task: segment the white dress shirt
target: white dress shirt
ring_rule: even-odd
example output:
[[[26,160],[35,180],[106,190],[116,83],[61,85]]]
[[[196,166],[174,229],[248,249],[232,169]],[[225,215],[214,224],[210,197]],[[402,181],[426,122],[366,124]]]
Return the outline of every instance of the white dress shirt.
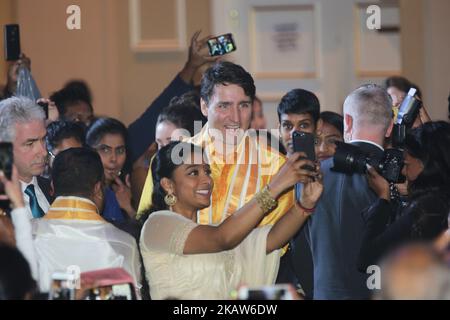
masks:
[[[34,186],[35,192],[39,205],[44,212],[46,214],[50,207],[50,205],[45,195],[41,189],[38,184],[37,178],[33,177],[31,182],[30,183],[26,183],[22,181],[20,181],[22,191],[24,200],[24,203],[27,210],[29,219],[33,219],[32,211],[31,210],[29,201],[29,197],[25,192],[25,191],[28,186],[28,185],[33,184]]]
[[[384,148],[378,144],[372,141],[360,139],[354,139],[356,140],[352,140],[349,142],[350,144],[356,142],[361,142],[371,144],[377,147],[383,151],[384,151]]]

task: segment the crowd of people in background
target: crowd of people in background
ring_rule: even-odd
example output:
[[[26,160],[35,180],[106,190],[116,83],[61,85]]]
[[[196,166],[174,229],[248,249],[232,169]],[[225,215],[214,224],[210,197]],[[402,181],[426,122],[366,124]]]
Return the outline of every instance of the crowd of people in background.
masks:
[[[263,102],[259,99],[252,75],[239,65],[207,54],[205,39],[197,32],[192,36],[187,63],[148,108],[127,127],[120,120],[97,114],[92,94],[86,82],[73,79],[47,98],[36,101],[15,94],[19,66],[31,67],[31,60],[25,56],[10,65],[0,102],[0,143],[12,143],[13,165],[9,174],[0,156],[0,201],[0,227],[0,299],[37,299],[51,290],[52,275],[76,264],[82,272],[121,267],[131,276],[137,299],[227,299],[242,284],[255,287],[279,283],[290,284],[297,299],[450,299],[450,123],[443,121],[433,121],[427,111],[427,106],[417,85],[400,76],[389,77],[381,84],[363,85],[348,93],[340,114],[326,110],[313,92],[300,88],[291,89],[280,100],[277,111],[279,124],[277,133],[267,131]],[[401,152],[405,160],[401,172],[406,181],[388,181],[377,167],[367,165],[365,173],[346,173],[335,170],[334,157],[340,145],[346,143],[359,148],[366,159],[382,159],[386,151],[393,148],[392,131],[399,108],[411,88],[417,88],[416,97],[423,104],[411,127],[406,130]],[[306,150],[296,150],[292,139],[295,132],[313,134],[315,159],[307,159]],[[381,267],[381,285],[373,288],[368,285],[373,265]],[[194,75],[205,68],[200,84],[194,84]],[[48,103],[48,116],[43,110],[37,102]]]

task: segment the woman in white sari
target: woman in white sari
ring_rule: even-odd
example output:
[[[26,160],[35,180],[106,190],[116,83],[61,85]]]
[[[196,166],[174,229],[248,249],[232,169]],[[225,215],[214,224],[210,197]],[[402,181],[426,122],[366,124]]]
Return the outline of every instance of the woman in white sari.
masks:
[[[151,168],[155,187],[152,196],[152,206],[143,218],[145,222],[141,233],[140,246],[152,299],[176,298],[181,299],[226,299],[230,297],[230,292],[243,284],[251,286],[273,284],[277,274],[281,248],[285,245],[311,214],[323,188],[318,165],[301,158],[305,154],[295,153],[283,166],[269,184],[253,197],[254,198],[217,226],[197,224],[197,211],[209,206],[213,182],[210,176],[209,165],[204,162],[201,148],[187,143],[174,142],[162,148],[155,157]],[[277,204],[276,199],[285,191],[298,182],[304,183],[303,195],[296,205],[296,210],[287,212],[274,226],[256,227],[260,222]],[[316,168],[315,172],[302,169],[306,164]]]

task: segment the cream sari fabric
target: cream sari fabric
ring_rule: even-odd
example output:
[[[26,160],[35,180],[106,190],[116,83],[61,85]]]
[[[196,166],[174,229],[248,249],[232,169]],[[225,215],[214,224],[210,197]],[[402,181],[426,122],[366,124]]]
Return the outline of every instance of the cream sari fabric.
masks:
[[[184,255],[183,253],[185,242],[189,234],[198,224],[176,213],[169,211],[158,211],[150,215],[142,230],[140,242],[140,247],[152,299],[176,298],[181,299],[228,299],[232,291],[243,284],[253,286],[274,284],[279,266],[280,249],[266,255],[266,241],[270,227],[257,228],[250,233],[244,241],[233,250],[216,253]]]

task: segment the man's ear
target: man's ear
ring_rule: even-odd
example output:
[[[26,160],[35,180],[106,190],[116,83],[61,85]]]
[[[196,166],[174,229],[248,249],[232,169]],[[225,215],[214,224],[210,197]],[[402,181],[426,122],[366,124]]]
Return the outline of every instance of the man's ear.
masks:
[[[173,193],[173,184],[171,180],[167,178],[162,178],[160,182],[161,186],[166,193]]]
[[[387,138],[391,136],[394,124],[394,119],[391,119],[390,123],[385,135],[385,138]]]
[[[344,133],[351,133],[351,132],[353,128],[353,117],[351,116],[352,115],[346,114],[344,116],[344,121],[345,121],[344,125],[345,131]]]
[[[343,133],[344,141],[347,142],[348,142],[352,140],[353,128],[353,117],[350,115],[346,113],[345,115],[344,113],[344,135]]]
[[[207,104],[203,99],[202,97],[200,101],[201,107],[201,111],[203,115],[207,118],[208,118],[208,106]]]

